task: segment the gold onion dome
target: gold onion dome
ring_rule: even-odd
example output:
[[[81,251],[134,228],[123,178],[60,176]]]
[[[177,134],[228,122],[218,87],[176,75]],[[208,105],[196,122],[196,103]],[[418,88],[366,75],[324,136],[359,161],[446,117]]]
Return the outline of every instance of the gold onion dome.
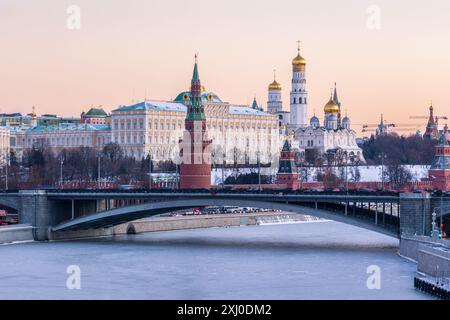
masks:
[[[298,52],[298,55],[293,59],[292,64],[295,66],[306,65],[306,61],[300,54],[300,52]]]
[[[304,72],[305,70],[306,65],[306,61],[300,54],[300,47],[298,50],[298,55],[293,59],[292,63],[294,71],[295,72]]]
[[[339,106],[334,102],[332,96],[329,101],[325,106],[324,108],[324,112],[327,114],[338,114],[339,112]]]
[[[275,79],[269,86],[269,90],[280,90],[282,89],[281,84],[279,84]]]

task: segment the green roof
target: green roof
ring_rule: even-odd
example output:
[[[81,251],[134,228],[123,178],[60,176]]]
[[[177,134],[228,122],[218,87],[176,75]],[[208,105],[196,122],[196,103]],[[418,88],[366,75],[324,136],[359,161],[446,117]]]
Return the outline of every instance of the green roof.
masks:
[[[84,115],[88,116],[97,117],[106,117],[109,115],[101,108],[92,108]]]
[[[201,97],[203,103],[223,103],[223,102],[215,93],[211,92],[202,92]],[[190,91],[184,91],[177,95],[177,96],[174,101],[174,102],[186,104],[191,98],[191,94]]]

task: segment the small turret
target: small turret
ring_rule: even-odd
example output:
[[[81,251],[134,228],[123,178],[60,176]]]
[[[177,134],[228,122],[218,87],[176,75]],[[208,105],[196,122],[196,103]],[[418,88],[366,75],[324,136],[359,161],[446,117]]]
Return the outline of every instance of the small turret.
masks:
[[[281,185],[289,189],[296,190],[299,188],[299,179],[298,170],[295,161],[295,154],[292,150],[291,144],[287,138],[285,141],[280,155],[279,168],[277,175],[277,184]]]
[[[320,122],[319,118],[315,115],[310,119],[310,123],[311,127],[316,128],[320,127]]]
[[[32,110],[30,125],[32,127],[37,127],[38,125],[38,120],[37,116],[35,112],[35,108],[33,105]]]

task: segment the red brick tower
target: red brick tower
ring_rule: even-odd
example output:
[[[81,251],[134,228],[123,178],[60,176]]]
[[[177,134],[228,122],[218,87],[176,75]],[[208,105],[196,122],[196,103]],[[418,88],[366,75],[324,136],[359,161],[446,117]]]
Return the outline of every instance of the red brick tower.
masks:
[[[280,155],[279,168],[277,175],[277,184],[284,185],[288,188],[296,191],[299,187],[299,177],[296,164],[295,163],[295,153],[292,151],[290,141],[286,140]]]
[[[185,129],[182,140],[180,142],[180,155],[181,159],[180,170],[180,189],[211,189],[211,148],[212,140],[208,140],[207,133],[206,118],[201,96],[201,84],[198,71],[197,55],[196,56],[189,100],[187,104],[187,114],[185,122]]]
[[[435,156],[433,164],[429,171],[429,177],[434,183],[435,188],[444,191],[450,191],[450,144],[449,139],[448,126],[446,125],[443,133],[440,137],[439,142],[435,148]]]
[[[438,138],[438,120],[437,116],[435,119],[434,114],[434,109],[432,105],[431,105],[429,109],[430,110],[430,114],[428,122],[426,129],[426,131],[424,135],[424,139],[433,140]]]

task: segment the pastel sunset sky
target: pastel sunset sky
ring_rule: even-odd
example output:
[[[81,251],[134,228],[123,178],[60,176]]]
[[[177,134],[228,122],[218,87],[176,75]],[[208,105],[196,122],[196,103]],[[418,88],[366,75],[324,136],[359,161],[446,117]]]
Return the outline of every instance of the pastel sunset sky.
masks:
[[[273,69],[277,68],[277,79],[283,86],[284,109],[288,111],[291,74],[291,61],[296,54],[297,40],[302,40],[302,54],[307,60],[307,76],[309,96],[309,117],[315,112],[321,117],[333,83],[337,82],[342,105],[355,124],[378,123],[382,112],[389,122],[418,123],[408,118],[412,115],[426,115],[431,99],[438,114],[450,116],[450,0],[371,0],[310,1],[298,0],[229,0],[225,1],[205,0],[69,0],[0,0],[0,112],[30,112],[34,104],[38,114],[55,113],[67,116],[77,116],[91,106],[102,105],[107,111],[143,98],[168,100],[189,87],[195,52],[199,53],[200,77],[207,90],[217,93],[223,100],[238,104],[250,104],[254,96],[266,107],[268,85],[273,79]],[[81,30],[71,30],[67,26],[67,9],[71,4],[81,8]],[[372,7],[381,9],[380,29],[369,27],[373,17]]]

